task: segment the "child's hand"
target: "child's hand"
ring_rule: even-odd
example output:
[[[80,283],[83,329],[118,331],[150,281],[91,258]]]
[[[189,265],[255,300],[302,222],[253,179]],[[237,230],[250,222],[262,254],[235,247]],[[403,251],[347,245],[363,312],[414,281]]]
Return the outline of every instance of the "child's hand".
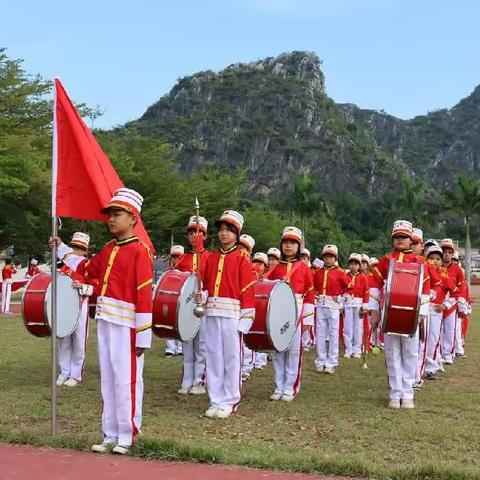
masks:
[[[49,244],[50,248],[52,248],[56,245],[57,247],[61,245],[62,241],[60,237],[50,237],[48,244]]]
[[[136,356],[139,357],[143,355],[144,353],[145,348],[137,347],[136,346],[135,353],[136,351]]]

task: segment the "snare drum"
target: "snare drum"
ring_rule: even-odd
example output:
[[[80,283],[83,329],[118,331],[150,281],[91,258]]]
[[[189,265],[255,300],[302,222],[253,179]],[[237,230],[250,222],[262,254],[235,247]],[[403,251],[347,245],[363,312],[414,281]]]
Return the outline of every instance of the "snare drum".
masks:
[[[255,351],[282,352],[289,348],[293,340],[297,326],[298,316],[297,299],[290,285],[284,281],[276,281],[264,280],[255,283],[254,287],[255,305],[256,310],[255,319],[249,332],[244,337],[245,344],[251,349]]]
[[[51,335],[51,274],[39,274],[32,278],[28,284],[23,295],[22,302],[22,315],[25,326],[28,332],[35,336],[44,337]],[[68,276],[59,274],[57,277],[57,338],[64,338],[73,333],[77,327],[80,310],[80,297],[77,290],[72,288],[72,279]]]
[[[152,327],[153,333],[162,338],[168,338],[180,340],[186,342],[192,340],[197,334],[200,328],[202,319],[194,315],[196,287],[197,287],[197,278],[195,274],[191,272],[184,272],[177,270],[169,270],[162,275],[155,288],[153,296]]]
[[[384,333],[411,336],[415,334],[418,326],[418,320],[421,303],[421,296],[423,284],[424,272],[424,264],[418,263],[404,263],[391,260],[385,290],[385,299],[382,314],[382,330]]]

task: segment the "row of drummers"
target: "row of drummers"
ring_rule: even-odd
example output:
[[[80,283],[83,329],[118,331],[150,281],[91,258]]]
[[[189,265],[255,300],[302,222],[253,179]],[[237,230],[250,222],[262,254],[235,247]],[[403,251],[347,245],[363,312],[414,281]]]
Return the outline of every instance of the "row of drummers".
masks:
[[[346,357],[358,358],[367,353],[372,344],[380,343],[386,352],[391,408],[414,408],[414,387],[422,386],[424,374],[432,380],[444,364],[453,363],[454,354],[464,355],[461,325],[467,325],[469,309],[464,273],[454,259],[453,242],[449,239],[423,242],[423,233],[407,221],[395,221],[392,231],[392,252],[379,260],[355,253],[349,256],[347,273],[338,266],[338,248],[334,245],[324,245],[321,260],[316,259],[310,264],[310,252],[302,247],[302,233],[297,227],[285,227],[278,248],[271,248],[266,254],[259,252],[253,255],[254,239],[242,233],[243,219],[238,212],[226,211],[217,224],[221,249],[213,254],[201,249],[199,269],[198,258],[193,251],[185,253],[180,246],[171,247],[172,269],[160,281],[154,298],[153,332],[167,338],[169,325],[162,323],[161,311],[166,312],[165,286],[175,279],[178,271],[200,273],[204,291],[201,301],[206,304],[206,320],[199,321],[198,332],[181,347],[176,340],[167,340],[166,353],[172,355],[183,349],[184,371],[180,394],[204,394],[206,378],[211,404],[206,416],[225,418],[236,410],[240,397],[238,377],[241,370],[243,381],[250,376],[254,364],[262,368],[266,363],[266,352],[274,352],[273,359],[275,388],[270,400],[293,401],[299,394],[301,383],[302,347],[316,346],[315,365],[317,372],[334,373],[339,363],[339,337],[344,339]],[[198,246],[198,235],[205,239],[208,223],[204,218],[192,217],[187,228],[188,239],[192,247]],[[383,323],[379,322],[382,305],[384,309]],[[243,339],[238,347],[238,331]]]

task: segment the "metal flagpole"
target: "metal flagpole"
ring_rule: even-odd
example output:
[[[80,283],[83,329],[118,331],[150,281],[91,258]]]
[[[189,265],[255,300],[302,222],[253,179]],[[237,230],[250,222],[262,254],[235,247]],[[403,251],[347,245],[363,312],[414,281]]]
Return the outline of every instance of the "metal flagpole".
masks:
[[[51,434],[55,435],[57,427],[57,389],[56,382],[57,360],[57,338],[56,334],[57,330],[57,270],[56,266],[57,262],[57,246],[55,241],[51,250],[52,273],[51,290],[51,386]],[[52,142],[52,235],[55,239],[58,235],[58,230],[56,210],[57,163],[58,158],[57,141],[57,118],[56,114],[57,98],[56,85],[54,91],[53,129]]]

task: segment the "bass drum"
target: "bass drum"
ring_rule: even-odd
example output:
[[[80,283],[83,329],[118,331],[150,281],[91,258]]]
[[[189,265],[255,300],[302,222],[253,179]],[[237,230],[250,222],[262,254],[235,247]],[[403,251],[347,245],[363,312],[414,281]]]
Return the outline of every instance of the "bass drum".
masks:
[[[162,338],[167,338],[180,340],[186,342],[192,340],[197,334],[200,328],[202,319],[195,316],[193,312],[196,305],[194,299],[196,291],[197,282],[197,278],[195,274],[191,272],[184,272],[177,270],[169,270],[161,276],[154,290],[153,297],[152,328],[153,333]]]
[[[22,302],[22,317],[27,331],[33,335],[40,337],[46,337],[51,335],[51,312],[52,296],[51,281],[52,279],[50,274],[39,274],[32,278],[28,284],[23,295]],[[72,288],[72,280],[68,275],[57,274],[57,338],[64,338],[73,333],[76,329],[78,325],[78,318],[80,311],[80,297],[77,290]]]
[[[406,336],[414,336],[418,327],[418,323],[424,274],[424,265],[419,263],[404,263],[391,260],[385,290],[385,299],[382,314],[382,331],[387,334],[394,334]]]
[[[263,280],[254,284],[255,307],[256,307],[255,319],[249,332],[244,337],[245,344],[251,349],[255,351],[276,352],[283,352],[289,348],[293,340],[296,331],[298,319],[298,310],[296,297],[289,283],[282,281],[278,281]]]

